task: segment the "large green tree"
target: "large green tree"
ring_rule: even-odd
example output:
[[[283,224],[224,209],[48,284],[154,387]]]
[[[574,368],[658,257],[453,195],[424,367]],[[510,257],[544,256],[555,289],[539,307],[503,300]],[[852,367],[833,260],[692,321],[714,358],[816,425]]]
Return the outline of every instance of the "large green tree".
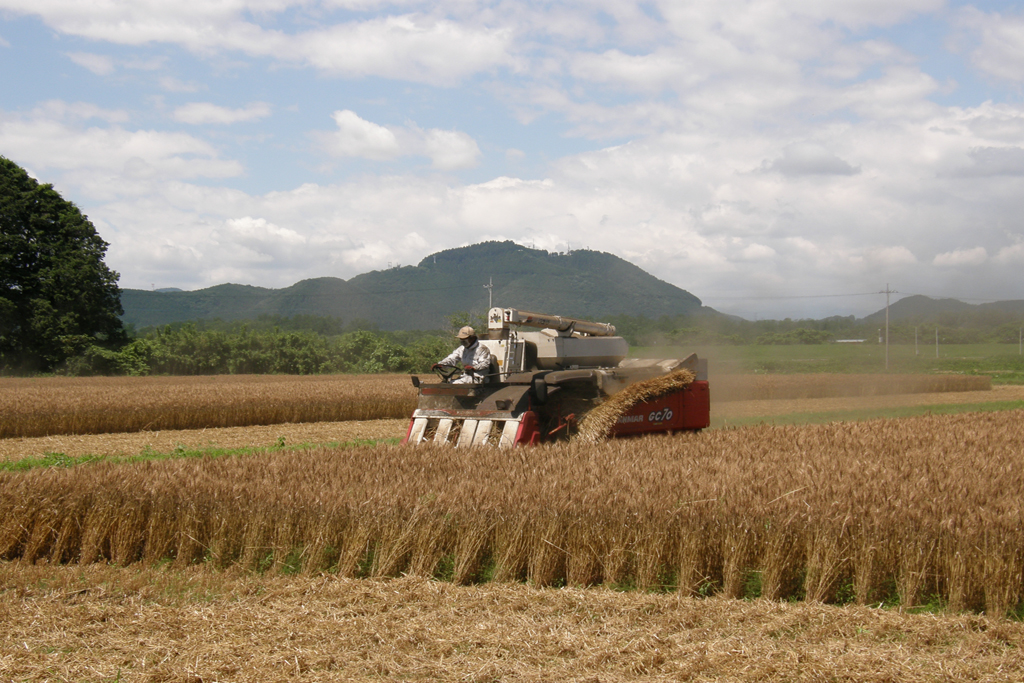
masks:
[[[117,282],[119,275],[105,265],[103,260],[108,244],[99,237],[94,227],[73,203],[65,200],[48,184],[40,184],[18,165],[0,155],[0,368],[23,370],[49,370],[92,345],[109,346],[121,344],[125,336],[119,315],[123,314]]]

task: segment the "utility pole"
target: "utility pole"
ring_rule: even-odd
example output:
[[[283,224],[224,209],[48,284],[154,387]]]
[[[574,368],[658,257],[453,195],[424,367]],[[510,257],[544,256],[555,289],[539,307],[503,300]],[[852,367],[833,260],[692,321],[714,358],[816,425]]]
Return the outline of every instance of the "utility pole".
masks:
[[[489,282],[487,285],[483,285],[484,288],[488,289],[489,301],[489,306],[488,310],[493,307],[492,295],[493,293],[493,282],[491,277],[489,277]]]
[[[919,327],[915,326],[915,356],[919,355],[918,346],[918,328]]]
[[[885,367],[887,371],[889,368],[889,317],[890,295],[898,292],[895,290],[891,290],[887,282],[886,289],[882,293],[886,294],[886,311],[885,334]]]

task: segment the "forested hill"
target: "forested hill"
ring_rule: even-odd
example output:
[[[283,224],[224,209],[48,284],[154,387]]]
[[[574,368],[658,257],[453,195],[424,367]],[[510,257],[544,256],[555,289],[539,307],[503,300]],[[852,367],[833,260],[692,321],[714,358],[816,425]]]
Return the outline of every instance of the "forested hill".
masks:
[[[1024,300],[1008,300],[979,304],[970,304],[954,299],[936,299],[921,295],[910,295],[895,302],[890,306],[889,317],[891,321],[914,324],[940,323],[948,326],[964,324],[972,324],[980,326],[1019,322],[1024,316]],[[876,324],[884,322],[887,313],[884,308],[862,319],[866,323]]]
[[[277,290],[229,283],[195,291],[153,291],[124,289],[121,297],[125,322],[140,327],[201,319],[245,320],[265,314],[282,316],[309,315],[331,316],[347,321],[367,321],[385,330],[434,329],[444,326],[446,317],[459,311],[484,314],[488,304],[487,282],[493,281],[493,304],[592,320],[621,314],[654,318],[696,313],[702,309],[701,301],[687,291],[660,280],[615,255],[584,249],[562,254],[533,249],[508,241],[483,243],[434,253],[415,265],[365,273],[347,281],[328,277],[305,280],[287,288]]]

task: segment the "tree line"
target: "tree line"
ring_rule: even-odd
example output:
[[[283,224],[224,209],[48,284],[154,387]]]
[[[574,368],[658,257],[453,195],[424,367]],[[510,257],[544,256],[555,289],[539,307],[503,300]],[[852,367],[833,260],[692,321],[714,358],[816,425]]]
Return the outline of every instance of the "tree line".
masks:
[[[92,344],[80,354],[68,359],[59,371],[71,375],[150,375],[270,374],[385,373],[427,372],[432,364],[449,352],[454,343],[450,338],[425,333],[412,340],[404,340],[398,335],[366,330],[357,330],[329,336],[310,330],[252,329],[243,323],[230,330],[200,329],[194,323],[155,329],[115,349]]]

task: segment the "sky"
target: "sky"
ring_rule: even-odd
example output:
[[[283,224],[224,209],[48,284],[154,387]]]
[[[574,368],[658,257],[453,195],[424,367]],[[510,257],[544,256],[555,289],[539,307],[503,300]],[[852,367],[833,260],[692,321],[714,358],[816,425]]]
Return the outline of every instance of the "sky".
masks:
[[[432,252],[489,240],[508,240],[556,252],[588,248],[613,253],[698,296],[708,307],[752,319],[866,315],[903,296],[917,294],[975,302],[1024,298],[1024,1],[886,0],[745,0],[535,2],[531,0],[204,0],[0,0],[0,152],[78,205],[109,244],[106,260],[125,288],[200,288],[227,282],[278,288],[312,277],[340,277],[416,263]]]

